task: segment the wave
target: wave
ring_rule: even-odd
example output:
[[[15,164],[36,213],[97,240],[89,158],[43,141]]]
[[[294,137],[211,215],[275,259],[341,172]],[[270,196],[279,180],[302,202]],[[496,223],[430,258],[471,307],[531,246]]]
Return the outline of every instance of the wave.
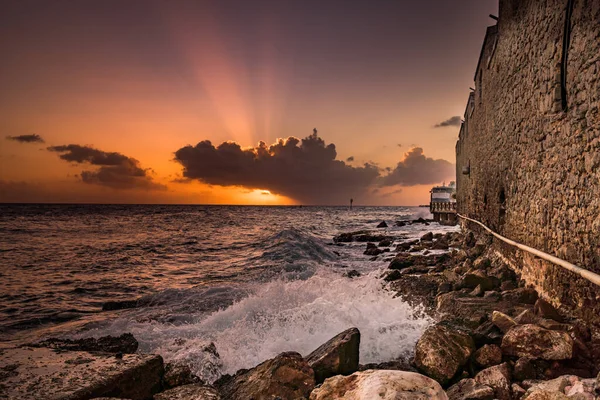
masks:
[[[207,381],[214,381],[223,373],[233,373],[239,369],[252,367],[284,351],[295,351],[306,355],[339,332],[351,327],[358,327],[361,333],[360,363],[383,362],[410,355],[418,338],[432,321],[386,290],[379,278],[381,271],[376,271],[355,279],[344,278],[328,269],[320,268],[316,274],[305,280],[277,280],[258,286],[255,292],[223,309],[179,325],[154,321],[145,322],[126,318],[116,320],[103,327],[86,332],[85,337],[130,332],[140,341],[140,351],[160,353],[168,363],[177,361],[186,363],[192,367],[193,371]],[[215,344],[219,359],[207,349],[211,342]]]

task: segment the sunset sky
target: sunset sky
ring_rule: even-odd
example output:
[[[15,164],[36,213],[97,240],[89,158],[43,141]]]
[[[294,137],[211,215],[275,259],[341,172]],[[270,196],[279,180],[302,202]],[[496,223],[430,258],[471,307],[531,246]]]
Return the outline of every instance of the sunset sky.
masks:
[[[354,1],[350,0],[288,1],[283,0],[157,1],[145,0],[49,1],[2,1],[0,13],[0,202],[186,203],[207,204],[346,204],[351,196],[357,205],[413,205],[427,203],[431,185],[454,179],[454,144],[473,77],[486,26],[494,23],[487,15],[497,13],[497,0]]]

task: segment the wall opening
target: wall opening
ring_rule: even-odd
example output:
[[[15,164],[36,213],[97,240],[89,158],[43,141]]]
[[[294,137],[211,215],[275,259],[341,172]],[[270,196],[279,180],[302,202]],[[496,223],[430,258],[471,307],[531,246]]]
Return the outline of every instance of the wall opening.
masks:
[[[506,211],[506,196],[505,191],[503,187],[501,187],[498,195],[499,209],[499,216],[498,214],[499,221],[499,225],[501,226],[505,223]]]
[[[565,18],[562,47],[561,68],[561,106],[563,111],[566,111],[568,107],[567,90],[566,84],[567,80],[567,72],[568,52],[570,45],[571,27],[572,29],[571,20],[573,10],[574,0],[567,0],[567,5],[566,9]]]

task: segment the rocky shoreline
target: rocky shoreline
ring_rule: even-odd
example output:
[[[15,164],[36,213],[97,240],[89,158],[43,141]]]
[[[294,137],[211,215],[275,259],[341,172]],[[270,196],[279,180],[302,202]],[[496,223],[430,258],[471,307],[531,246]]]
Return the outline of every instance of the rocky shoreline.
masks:
[[[365,243],[365,262],[387,256],[390,265],[381,278],[396,294],[434,318],[436,322],[425,331],[415,346],[414,358],[394,360],[379,364],[359,365],[360,331],[355,327],[342,332],[305,357],[295,352],[285,352],[251,369],[223,376],[211,385],[203,382],[186,365],[165,363],[159,355],[136,354],[138,343],[132,335],[76,340],[51,339],[18,348],[0,350],[0,399],[85,399],[104,398],[140,400],[230,399],[234,400],[263,399],[423,399],[480,400],[600,399],[600,332],[552,306],[524,283],[489,247],[490,238],[475,236],[472,232],[426,233],[420,240],[400,241],[382,231],[388,225],[380,224],[377,230],[343,233],[332,239],[336,245],[352,242]],[[218,358],[217,348],[208,345],[205,350]],[[429,224],[424,219],[411,222]],[[358,275],[347,273],[349,280]]]

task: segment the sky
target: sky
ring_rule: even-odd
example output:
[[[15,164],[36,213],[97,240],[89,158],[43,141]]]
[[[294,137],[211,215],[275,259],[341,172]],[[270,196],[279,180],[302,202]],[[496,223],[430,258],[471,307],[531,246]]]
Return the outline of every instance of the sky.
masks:
[[[113,0],[66,1],[20,0],[0,3],[0,202],[133,203],[252,204],[347,204],[351,197],[356,205],[414,205],[428,203],[430,187],[454,179],[455,144],[486,27],[495,23],[488,15],[497,13],[497,0],[424,0],[420,1],[288,0],[219,1]]]

